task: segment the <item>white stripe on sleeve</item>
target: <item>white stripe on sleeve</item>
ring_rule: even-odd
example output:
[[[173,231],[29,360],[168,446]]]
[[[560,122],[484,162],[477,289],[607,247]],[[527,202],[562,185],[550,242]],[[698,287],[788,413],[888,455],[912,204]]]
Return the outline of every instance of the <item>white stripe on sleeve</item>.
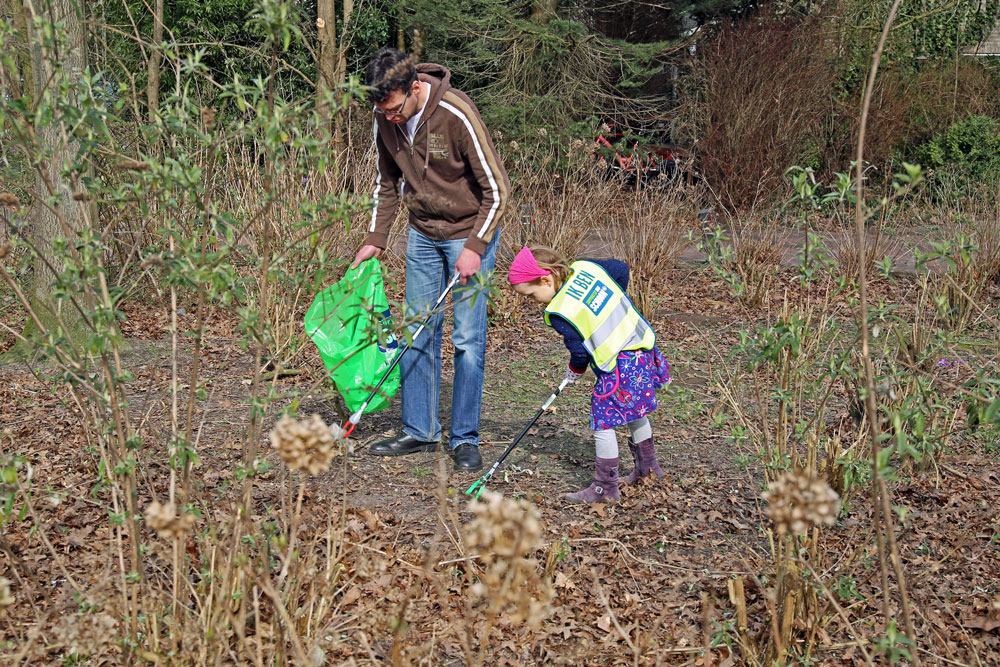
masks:
[[[377,119],[373,119],[373,138],[376,148],[376,173],[377,175],[372,197],[375,202],[375,206],[373,207],[371,217],[369,229],[369,233],[374,233],[376,225],[376,218],[378,210],[378,195],[381,185],[382,176],[379,164],[380,158],[377,147],[378,132]]]
[[[442,100],[438,105],[446,109],[454,114],[462,120],[474,144],[477,155],[488,178],[493,194],[493,204],[477,236],[478,238],[482,238],[484,234],[490,227],[496,211],[500,204],[500,195],[496,180],[486,160],[481,144],[469,118],[456,107]]]

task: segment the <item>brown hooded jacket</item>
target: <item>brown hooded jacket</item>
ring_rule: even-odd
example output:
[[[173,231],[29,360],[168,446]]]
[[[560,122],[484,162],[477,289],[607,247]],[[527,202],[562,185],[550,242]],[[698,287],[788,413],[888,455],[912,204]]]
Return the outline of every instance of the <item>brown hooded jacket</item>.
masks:
[[[467,239],[464,246],[482,255],[495,233],[508,200],[511,184],[478,110],[466,95],[450,86],[450,71],[443,66],[425,63],[416,66],[419,80],[430,84],[431,88],[411,145],[404,124],[391,123],[384,114],[374,114],[373,130],[378,156],[378,172],[373,197],[377,204],[372,212],[367,244],[385,248],[401,190],[403,202],[409,210],[409,224],[421,233],[435,240]]]

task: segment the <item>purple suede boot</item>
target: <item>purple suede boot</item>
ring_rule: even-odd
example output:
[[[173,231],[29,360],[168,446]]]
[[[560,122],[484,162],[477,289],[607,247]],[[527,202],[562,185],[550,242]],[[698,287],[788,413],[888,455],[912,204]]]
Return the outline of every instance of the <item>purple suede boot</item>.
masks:
[[[628,477],[621,480],[622,485],[634,484],[641,478],[654,473],[658,478],[662,478],[664,474],[657,461],[653,440],[649,438],[639,443],[634,443],[632,438],[628,438],[628,445],[634,460],[634,468]]]
[[[620,499],[618,468],[619,462],[618,458],[607,459],[597,458],[595,466],[595,481],[587,488],[577,492],[566,494],[565,499],[572,503],[594,503],[599,502],[612,503]]]

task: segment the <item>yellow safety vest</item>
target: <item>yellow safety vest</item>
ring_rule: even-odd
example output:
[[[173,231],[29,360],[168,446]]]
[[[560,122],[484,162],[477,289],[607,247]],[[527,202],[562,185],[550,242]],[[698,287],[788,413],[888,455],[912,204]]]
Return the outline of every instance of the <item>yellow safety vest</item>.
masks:
[[[596,367],[605,372],[612,372],[616,367],[618,354],[624,350],[651,349],[655,346],[655,335],[650,325],[635,308],[621,287],[598,264],[587,261],[578,261],[571,264],[571,275],[562,285],[544,311],[545,322],[551,327],[550,314],[559,315],[568,321],[581,335],[584,346],[592,356]]]

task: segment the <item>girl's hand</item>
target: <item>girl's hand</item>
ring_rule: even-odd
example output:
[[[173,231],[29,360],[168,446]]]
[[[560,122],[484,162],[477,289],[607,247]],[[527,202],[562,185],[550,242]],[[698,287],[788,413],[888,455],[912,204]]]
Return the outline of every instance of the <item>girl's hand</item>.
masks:
[[[573,383],[585,374],[586,369],[577,373],[573,368],[568,366],[565,378],[569,384]]]

